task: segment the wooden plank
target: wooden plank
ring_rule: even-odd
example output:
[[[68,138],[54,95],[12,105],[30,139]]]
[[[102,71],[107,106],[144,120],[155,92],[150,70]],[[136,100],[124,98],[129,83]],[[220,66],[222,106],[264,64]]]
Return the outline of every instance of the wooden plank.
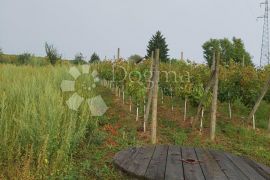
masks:
[[[183,162],[183,163],[185,179],[190,180],[204,180],[205,178],[199,163],[193,163],[195,164],[188,163],[184,161]],[[182,159],[185,160],[191,159],[196,161],[198,160],[196,155],[195,152],[194,148],[182,148]]]
[[[229,179],[234,180],[246,180],[247,178],[243,172],[229,159],[227,157],[224,153],[224,152],[210,150],[209,152],[213,155],[214,159],[216,160],[219,165],[221,169],[226,175]]]
[[[115,154],[114,159],[113,157],[113,162],[117,165],[119,166],[123,161],[124,160],[129,156],[131,155],[133,151],[135,151],[136,148],[128,148],[130,149],[123,150]]]
[[[266,179],[263,177],[258,173],[257,173],[255,169],[254,169],[241,158],[227,153],[224,154],[241,170],[249,179],[264,180]]]
[[[165,176],[165,180],[184,180],[183,165],[182,160],[181,162],[182,157],[181,152],[181,148],[178,146],[169,146],[167,158],[167,162]]]
[[[129,165],[128,170],[130,172],[138,177],[144,177],[145,174],[153,155],[155,150],[155,146],[147,146],[149,147],[144,147],[138,154],[131,164]]]
[[[210,153],[210,152],[203,149],[195,149],[195,151],[197,155],[198,159],[201,163],[200,164],[203,171],[203,173],[206,179],[213,180],[225,180],[229,179],[227,177],[221,169],[217,162]]]
[[[145,176],[147,179],[162,180],[164,179],[166,167],[166,163],[168,150],[168,146],[166,145],[157,145],[154,153],[149,165],[145,174]]]
[[[242,157],[243,160],[247,163],[254,169],[262,176],[266,179],[270,179],[270,168],[269,168],[264,165],[257,163],[252,160],[249,159],[245,157]]]
[[[263,164],[259,163],[257,163],[260,167],[261,168],[267,173],[270,174],[270,167],[267,166]]]
[[[121,163],[119,164],[119,168],[120,168],[124,171],[128,172],[129,174],[128,168],[130,163],[132,163],[132,162],[136,157],[142,148],[132,148],[131,152],[130,150],[128,154],[123,154],[123,157]]]

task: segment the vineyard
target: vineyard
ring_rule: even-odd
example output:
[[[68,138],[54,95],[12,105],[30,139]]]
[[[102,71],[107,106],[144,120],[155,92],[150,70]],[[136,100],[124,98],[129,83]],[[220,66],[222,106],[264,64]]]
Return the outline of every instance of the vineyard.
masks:
[[[210,79],[211,73],[210,69],[207,65],[203,64],[188,63],[184,61],[170,63],[162,63],[160,66],[159,97],[163,105],[165,96],[170,99],[170,111],[181,111],[185,113],[178,119],[186,122],[188,110],[187,103],[191,106],[196,107],[202,102],[204,108],[207,112],[211,103],[211,93],[205,89]],[[104,83],[107,87],[112,89],[118,97],[122,97],[124,103],[126,100],[130,105],[130,109],[135,108],[137,112],[145,113],[147,98],[147,93],[149,90],[149,82],[150,84],[150,89],[152,85],[151,78],[152,74],[151,69],[151,61],[147,60],[139,64],[132,64],[125,61],[118,61],[114,63],[110,61],[96,65],[96,67],[99,71],[100,75],[105,81]],[[219,88],[218,95],[218,99],[221,104],[227,104],[228,108],[226,111],[229,119],[233,119],[234,113],[231,107],[234,102],[236,102],[243,104],[245,108],[251,110],[255,103],[264,84],[267,79],[269,71],[267,68],[263,69],[256,69],[251,66],[243,66],[240,64],[232,63],[227,66],[220,66]],[[259,128],[267,129],[269,116],[260,117]],[[254,122],[245,121],[245,125],[252,125],[255,130],[256,127],[256,117]],[[267,103],[270,101],[269,92],[264,99]],[[249,114],[245,114],[243,118],[247,118]],[[184,100],[184,106],[181,105]],[[194,125],[197,127],[198,123]]]
[[[47,66],[35,67],[31,65],[22,66],[8,65],[0,65],[0,89],[1,93],[0,118],[1,147],[0,152],[0,177],[7,177],[20,176],[26,179],[30,179],[50,177],[65,178],[83,177],[119,179],[127,179],[115,169],[111,162],[113,154],[124,148],[151,143],[151,131],[152,113],[151,109],[146,119],[150,91],[154,86],[153,77],[153,60],[149,59],[136,64],[125,60],[111,61],[105,61],[89,65],[92,71],[97,70],[100,81],[95,91],[103,97],[109,108],[108,112],[103,117],[92,117],[85,101],[77,111],[70,110],[65,103],[73,92],[62,92],[60,88],[62,80],[72,79],[68,71],[73,66],[67,63],[54,66]],[[210,121],[210,113],[212,94],[207,88],[211,75],[211,68],[206,65],[179,60],[171,63],[160,63],[159,70],[156,135],[158,144],[174,144],[186,146],[207,147],[224,150],[247,156],[258,161],[269,165],[270,161],[269,146],[269,121],[270,95],[268,91],[256,114],[253,121],[247,121],[248,116],[258,97],[268,75],[268,69],[256,69],[252,66],[243,66],[242,64],[232,63],[227,66],[220,66],[218,97],[216,141],[209,141]],[[197,108],[201,104],[203,108],[198,117]],[[81,66],[77,66],[81,72]]]

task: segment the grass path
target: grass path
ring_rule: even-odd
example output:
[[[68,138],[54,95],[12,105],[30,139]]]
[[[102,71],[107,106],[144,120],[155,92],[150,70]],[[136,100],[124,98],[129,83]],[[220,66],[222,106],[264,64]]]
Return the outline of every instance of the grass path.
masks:
[[[128,101],[124,105],[121,98],[114,95],[111,90],[104,88],[99,88],[99,91],[105,101],[109,107],[109,109],[105,116],[99,118],[101,141],[96,145],[90,145],[82,144],[80,150],[74,154],[77,177],[90,177],[93,179],[127,179],[127,177],[112,166],[112,159],[115,153],[126,148],[134,146],[138,146],[150,143],[150,130],[146,134],[142,132],[143,113],[140,113],[140,121],[136,123],[135,108],[130,114]],[[185,146],[204,147],[206,148],[219,149],[239,155],[244,155],[250,158],[266,164],[270,166],[270,140],[266,137],[266,133],[263,131],[259,131],[255,132],[240,124],[233,122],[228,122],[222,113],[219,116],[219,120],[217,130],[217,138],[215,144],[208,140],[208,128],[206,126],[202,135],[197,131],[192,131],[189,119],[183,124],[182,115],[179,108],[172,112],[170,108],[169,100],[165,100],[165,104],[159,106],[158,113],[158,139],[160,144],[173,144]],[[204,124],[208,124],[207,120]]]

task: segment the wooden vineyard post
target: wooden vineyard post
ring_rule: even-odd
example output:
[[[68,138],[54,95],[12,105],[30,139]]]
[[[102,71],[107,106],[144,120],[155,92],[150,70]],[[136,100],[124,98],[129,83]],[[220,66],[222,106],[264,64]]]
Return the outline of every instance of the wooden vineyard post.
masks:
[[[182,50],[181,55],[181,60],[184,60],[184,56],[183,58],[184,55]]]
[[[117,53],[117,60],[120,60],[120,48],[118,48]]]
[[[173,95],[172,86],[170,85],[171,99],[171,109],[173,112],[174,108],[173,99]]]
[[[140,121],[139,120],[139,104],[137,102],[136,107],[136,122]]]
[[[252,118],[253,124],[253,129],[255,130],[256,129],[255,116],[254,114]]]
[[[186,121],[187,113],[187,99],[188,99],[186,95],[184,103],[184,123]]]
[[[243,68],[245,65],[245,55],[243,55],[242,64]]]
[[[158,92],[159,72],[159,50],[158,48],[155,52],[155,56],[154,75],[154,79],[153,77],[154,82],[153,91],[152,114],[152,127],[151,138],[152,144],[156,144],[157,140],[156,133],[157,135],[157,114],[158,96]]]
[[[209,81],[205,89],[205,93],[208,93],[212,87],[214,82],[215,76],[215,70],[214,72],[215,66],[215,55],[216,57],[215,53],[213,53],[213,57],[211,69],[211,73]],[[197,110],[196,116],[192,125],[193,129],[194,128],[196,124],[199,119],[203,106],[203,104],[204,103],[200,102],[198,107]]]
[[[164,92],[162,88],[161,87],[161,92],[162,98],[161,96],[162,104],[164,104]]]
[[[270,137],[270,118],[269,116],[268,129],[268,137]]]
[[[132,112],[132,100],[131,96],[129,96],[130,106],[130,112]]]
[[[232,119],[232,112],[231,101],[229,101],[229,118]]]
[[[145,95],[143,98],[143,113],[145,114],[146,109],[146,105],[145,102],[146,104],[145,99]]]
[[[123,85],[122,92],[122,96],[123,104],[125,104],[125,87]]]
[[[215,139],[216,123],[217,107],[218,90],[218,81],[219,69],[220,53],[218,53],[216,58],[215,59],[214,81],[213,92],[212,102],[211,113],[211,117],[210,134],[210,138],[213,142]]]
[[[146,108],[144,115],[144,132],[146,132],[146,126],[149,116],[150,109],[152,101],[153,91],[153,83],[154,71],[153,73],[154,67],[154,52],[152,52],[151,57],[151,62],[150,73],[152,74],[149,80],[149,82],[147,86],[148,93],[148,97],[147,101]]]
[[[268,90],[270,86],[270,74],[268,78],[268,79],[265,84],[258,99],[255,104],[255,105],[249,115],[248,120],[249,121],[253,120],[253,128],[255,127],[256,129],[255,124],[255,119],[254,117],[256,112],[260,105],[260,104]]]
[[[113,75],[112,80],[112,91],[115,91],[116,94],[116,89],[115,76],[115,63],[116,65],[115,61],[113,62],[112,63],[112,71]],[[115,59],[115,58],[114,57],[114,59]],[[114,90],[114,88],[115,88],[115,89]]]
[[[204,108],[203,106],[201,113],[200,127],[200,132],[202,135],[203,126],[203,122],[204,112]]]

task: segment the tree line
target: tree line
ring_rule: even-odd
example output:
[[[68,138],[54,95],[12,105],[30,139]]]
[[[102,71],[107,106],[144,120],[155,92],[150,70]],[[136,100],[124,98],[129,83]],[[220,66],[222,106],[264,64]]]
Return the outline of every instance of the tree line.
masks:
[[[220,64],[224,66],[228,66],[232,62],[244,65],[249,65],[254,66],[252,61],[252,57],[249,52],[246,51],[245,46],[242,39],[234,37],[231,41],[227,38],[221,39],[211,39],[205,42],[202,46],[204,57],[209,67],[211,67],[212,63],[213,56],[213,52],[220,52],[221,60]],[[169,57],[169,50],[168,45],[164,36],[161,31],[157,31],[151,38],[148,43],[146,50],[146,55],[142,56],[137,54],[131,55],[128,59],[129,61],[137,63],[141,62],[141,60],[146,59],[151,57],[151,53],[157,49],[161,50],[160,51],[160,61],[165,63],[178,61],[175,59]],[[46,42],[45,45],[46,58],[50,64],[54,65],[63,58],[61,54],[60,54],[55,46]],[[95,52],[93,52],[88,61],[86,59],[83,54],[80,52],[75,55],[74,59],[69,61],[73,64],[82,64],[100,62],[101,60],[100,56]],[[23,53],[17,57],[16,63],[23,65],[28,63],[33,55],[29,53]],[[4,61],[0,56],[0,63]],[[2,53],[3,53],[1,48],[0,54]]]

